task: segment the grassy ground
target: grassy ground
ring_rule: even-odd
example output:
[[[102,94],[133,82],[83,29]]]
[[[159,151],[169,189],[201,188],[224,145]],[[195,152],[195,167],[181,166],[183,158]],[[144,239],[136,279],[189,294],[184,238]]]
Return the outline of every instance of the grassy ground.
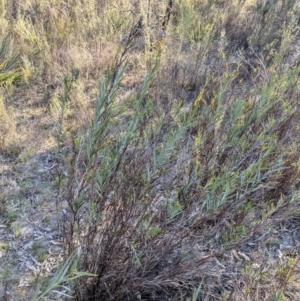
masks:
[[[78,300],[185,300],[300,300],[299,266],[299,177],[300,163],[299,140],[299,58],[299,24],[300,8],[296,0],[231,1],[201,0],[165,1],[145,0],[137,1],[105,0],[1,1],[0,6],[0,156],[0,300],[63,300],[68,293]]]

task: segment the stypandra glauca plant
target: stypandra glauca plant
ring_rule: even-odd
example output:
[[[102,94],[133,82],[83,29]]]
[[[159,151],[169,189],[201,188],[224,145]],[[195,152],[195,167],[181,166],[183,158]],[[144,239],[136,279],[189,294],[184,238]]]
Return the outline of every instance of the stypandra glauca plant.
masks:
[[[61,182],[65,185],[60,191],[67,204],[64,209],[62,225],[65,242],[69,254],[80,248],[82,253],[77,269],[96,274],[95,278],[88,281],[77,279],[74,294],[77,300],[120,300],[127,296],[146,296],[174,289],[175,291],[188,290],[199,283],[199,272],[193,268],[194,262],[189,254],[194,244],[182,246],[183,239],[188,239],[190,228],[186,226],[188,210],[183,211],[183,206],[177,199],[176,193],[177,185],[171,188],[168,183],[172,177],[180,179],[181,173],[168,176],[168,172],[181,151],[178,145],[183,139],[190,121],[182,119],[176,131],[163,129],[164,120],[155,120],[153,113],[154,102],[146,94],[159,66],[159,57],[155,65],[148,71],[134,99],[130,99],[124,103],[118,103],[118,96],[121,80],[126,74],[126,64],[121,64],[113,69],[111,73],[100,87],[96,102],[94,118],[88,132],[74,139],[72,153],[69,159],[67,179]],[[209,255],[200,261],[208,261]],[[159,195],[160,189],[166,192]],[[130,119],[126,118],[130,112]]]
[[[72,298],[72,287],[74,282],[77,278],[85,276],[86,277],[92,277],[96,275],[85,272],[81,272],[77,270],[78,258],[78,254],[71,254],[63,264],[57,270],[54,274],[49,281],[47,286],[45,289],[41,290],[42,285],[39,283],[33,295],[31,300],[34,301],[45,300],[49,300],[51,294],[56,294],[56,297],[65,297]]]
[[[278,56],[271,67],[264,64],[264,60],[257,62],[262,72],[258,82],[256,73],[249,73],[249,82],[237,92],[233,91],[234,85],[240,81],[239,62],[234,70],[230,70],[225,57],[220,59],[218,69],[210,72],[191,104],[184,106],[182,101],[173,98],[160,104],[154,96],[163,92],[160,83],[163,79],[159,77],[162,66],[158,58],[155,65],[149,69],[135,94],[127,99],[120,98],[122,79],[127,75],[126,60],[121,56],[101,86],[96,101],[94,118],[88,131],[74,139],[71,153],[67,159],[67,177],[62,180],[61,196],[63,209],[62,226],[67,253],[70,254],[79,248],[82,252],[78,264],[78,269],[98,276],[90,278],[80,278],[76,280],[74,296],[77,300],[152,300],[191,296],[199,283],[203,284],[195,296],[200,300],[211,293],[208,288],[211,277],[210,265],[214,259],[221,260],[226,252],[243,246],[255,237],[262,237],[272,226],[274,214],[282,215],[285,209],[296,205],[297,193],[290,197],[289,193],[298,172],[293,163],[300,159],[296,144],[291,141],[297,128],[294,122],[299,116],[298,94],[293,92],[298,80],[299,68],[285,68]]]

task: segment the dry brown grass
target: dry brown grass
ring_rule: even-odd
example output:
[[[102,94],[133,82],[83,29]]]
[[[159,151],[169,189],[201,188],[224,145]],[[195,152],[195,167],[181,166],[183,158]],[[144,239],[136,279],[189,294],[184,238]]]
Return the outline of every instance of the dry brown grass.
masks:
[[[1,96],[0,101],[0,143],[2,151],[6,149],[14,139],[16,134],[15,131],[16,126],[15,123],[13,116],[8,112],[3,102],[3,98]]]

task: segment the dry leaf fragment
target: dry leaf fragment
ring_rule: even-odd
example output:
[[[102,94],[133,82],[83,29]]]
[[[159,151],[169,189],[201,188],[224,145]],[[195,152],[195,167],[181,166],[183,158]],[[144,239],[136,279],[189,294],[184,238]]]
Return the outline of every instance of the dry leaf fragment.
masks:
[[[25,266],[35,274],[33,275],[37,275],[39,273],[39,269],[35,267],[31,264],[28,262],[27,263],[26,261]]]
[[[240,260],[240,256],[239,258],[238,254],[234,248],[232,251],[233,256],[238,260]]]
[[[239,251],[238,254],[243,257],[246,261],[251,261],[249,257],[245,254]]]
[[[31,258],[36,265],[41,266],[41,263],[37,260],[31,255],[30,256]]]
[[[18,288],[19,287],[26,287],[31,286],[28,282],[29,277],[22,277],[19,282]]]
[[[137,290],[136,296],[138,300],[141,300],[141,293],[138,291]]]

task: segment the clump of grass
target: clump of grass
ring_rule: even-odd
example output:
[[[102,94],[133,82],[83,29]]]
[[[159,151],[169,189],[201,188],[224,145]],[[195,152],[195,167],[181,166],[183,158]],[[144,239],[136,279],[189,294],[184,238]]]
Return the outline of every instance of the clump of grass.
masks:
[[[0,94],[0,151],[4,150],[15,142],[16,130],[16,126],[14,118],[12,112],[8,110],[7,106],[3,99],[3,92],[4,87],[7,87],[20,80],[22,76],[21,64],[20,55],[11,55],[11,45],[10,45],[12,37],[9,35],[2,40],[2,43],[0,49],[0,85],[1,89]]]
[[[11,56],[10,53],[11,46],[10,45],[12,37],[9,35],[2,40],[2,44],[0,48],[0,85],[12,83],[17,81],[21,79],[22,75],[21,65],[20,54],[18,54]]]
[[[15,134],[15,127],[16,129],[15,121],[12,115],[7,109],[3,101],[3,99],[0,95],[0,144],[0,148],[2,151],[4,150],[13,142]]]
[[[7,217],[9,225],[10,224],[11,224],[15,222],[17,218],[17,215],[16,210],[10,207],[7,207],[5,212],[5,216]]]
[[[32,245],[31,249],[34,253],[34,254],[37,258],[39,262],[43,262],[46,258],[47,253],[45,249],[41,244],[40,242],[36,241],[34,241]]]
[[[12,232],[15,238],[17,239],[21,236],[22,232],[21,226],[19,222],[15,221],[17,222],[13,222],[11,225]]]

